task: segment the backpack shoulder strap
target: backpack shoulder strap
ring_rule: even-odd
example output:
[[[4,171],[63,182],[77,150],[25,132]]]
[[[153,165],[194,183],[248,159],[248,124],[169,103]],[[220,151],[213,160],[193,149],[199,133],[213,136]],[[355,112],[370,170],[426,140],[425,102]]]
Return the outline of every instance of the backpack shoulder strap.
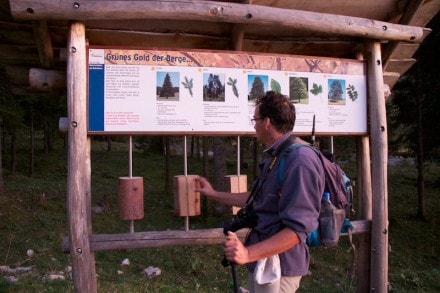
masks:
[[[284,173],[285,157],[289,152],[294,150],[300,147],[307,147],[313,150],[319,155],[318,150],[309,144],[304,141],[300,140],[302,141],[296,143],[294,142],[287,148],[286,149],[280,157],[280,159],[278,165],[278,179],[279,183],[283,183],[284,179]]]

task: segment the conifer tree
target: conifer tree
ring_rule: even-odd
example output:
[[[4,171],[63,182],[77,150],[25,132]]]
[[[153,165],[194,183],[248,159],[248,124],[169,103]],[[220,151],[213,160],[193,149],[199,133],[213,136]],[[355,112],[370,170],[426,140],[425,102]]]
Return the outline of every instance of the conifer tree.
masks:
[[[265,94],[264,89],[264,85],[260,77],[256,76],[258,77],[255,77],[254,81],[253,81],[251,90],[249,94],[249,100],[253,100],[258,98],[264,95]]]
[[[174,94],[173,87],[170,75],[167,73],[164,80],[161,91],[159,96],[168,98],[170,97],[174,97]]]

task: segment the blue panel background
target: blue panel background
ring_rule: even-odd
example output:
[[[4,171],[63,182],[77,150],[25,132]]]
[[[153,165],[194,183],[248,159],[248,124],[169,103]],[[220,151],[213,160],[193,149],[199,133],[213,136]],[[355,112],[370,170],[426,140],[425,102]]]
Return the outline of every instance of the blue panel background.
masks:
[[[104,131],[104,65],[100,64],[94,64],[89,67],[89,106],[88,110],[89,131]]]

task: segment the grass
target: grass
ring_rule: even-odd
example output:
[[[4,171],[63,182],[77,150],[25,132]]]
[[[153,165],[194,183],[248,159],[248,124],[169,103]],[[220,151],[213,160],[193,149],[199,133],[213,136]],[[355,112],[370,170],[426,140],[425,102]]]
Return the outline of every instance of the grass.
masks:
[[[13,174],[4,169],[6,195],[0,197],[0,266],[17,267],[32,267],[31,271],[14,273],[0,272],[0,292],[74,292],[73,280],[69,277],[70,256],[61,251],[61,239],[68,234],[66,204],[67,154],[61,143],[50,153],[36,151],[35,173],[31,176],[26,175],[28,157],[24,147],[19,149],[17,173]],[[390,237],[389,270],[390,292],[439,292],[440,264],[438,245],[440,234],[436,228],[440,218],[440,168],[434,164],[428,164],[426,174],[426,192],[429,221],[424,222],[415,218],[417,210],[417,171],[410,163],[389,167],[389,203]],[[193,246],[106,251],[95,253],[95,258],[99,292],[231,292],[232,281],[229,269],[221,266],[222,252],[220,245]],[[111,151],[106,151],[106,144],[98,141],[92,141],[92,203],[97,204],[105,197],[110,205],[107,212],[93,214],[93,233],[123,233],[129,231],[129,223],[118,218],[117,203],[117,193],[118,177],[128,176],[128,144],[113,142]],[[173,216],[173,193],[165,190],[165,159],[160,153],[133,151],[133,176],[142,176],[144,180],[144,198],[145,218],[135,222],[135,231],[168,230],[183,230],[185,219]],[[301,292],[356,292],[356,280],[348,275],[353,259],[353,253],[348,251],[345,237],[336,249],[311,248],[310,275],[303,278]],[[190,218],[190,229],[218,227],[226,217],[202,216]],[[188,158],[188,174],[202,174],[200,159]],[[173,157],[172,175],[183,175],[183,158]],[[147,277],[143,270],[150,266],[161,269],[160,276]],[[244,285],[246,281],[246,270],[239,266],[239,281]],[[49,275],[64,275],[66,280],[49,281]],[[19,280],[13,284],[9,284],[6,278],[13,276]],[[344,168],[351,174],[354,169],[352,163]],[[131,261],[129,266],[120,265],[126,257]],[[35,253],[30,257],[25,253],[31,248]],[[234,173],[235,163],[231,163],[230,174]],[[250,168],[241,171],[251,173]],[[4,162],[9,160],[5,155]]]

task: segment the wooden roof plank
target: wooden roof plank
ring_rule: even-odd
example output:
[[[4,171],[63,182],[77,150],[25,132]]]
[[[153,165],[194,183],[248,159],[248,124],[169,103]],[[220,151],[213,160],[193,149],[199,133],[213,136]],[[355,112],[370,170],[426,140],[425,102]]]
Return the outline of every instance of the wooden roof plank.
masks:
[[[399,43],[398,43],[395,49],[392,53],[390,57],[390,59],[405,59],[413,57],[420,45],[419,44]]]
[[[48,29],[47,23],[44,19],[39,21],[34,21],[33,24],[35,39],[40,58],[40,62],[43,67],[48,68],[52,67],[54,64],[54,55],[53,51],[51,38]]]
[[[164,19],[195,20],[250,24],[261,24],[272,26],[323,32],[333,34],[354,36],[375,39],[414,42],[420,42],[423,38],[423,28],[396,24],[356,17],[272,7],[247,4],[218,2],[214,1],[204,1],[176,0],[171,2],[161,1],[97,1],[75,2],[64,0],[57,1],[47,0],[10,0],[11,13],[14,18],[22,20],[55,19],[79,19],[83,20],[96,19]]]
[[[401,74],[403,74],[416,63],[416,60],[411,58],[409,59],[391,59],[388,64],[387,70],[391,72],[398,72]]]
[[[401,76],[400,73],[396,72],[384,72],[383,75],[384,80],[384,84],[386,84],[390,87],[388,88],[393,88],[394,86],[397,82]]]

